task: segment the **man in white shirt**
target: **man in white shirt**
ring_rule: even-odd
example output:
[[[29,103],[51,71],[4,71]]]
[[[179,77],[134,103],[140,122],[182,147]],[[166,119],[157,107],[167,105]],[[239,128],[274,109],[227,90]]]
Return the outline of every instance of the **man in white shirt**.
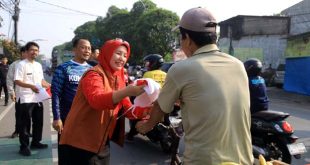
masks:
[[[19,140],[21,144],[19,154],[26,156],[30,156],[31,154],[30,148],[33,149],[43,149],[48,147],[48,145],[40,143],[42,139],[43,121],[43,104],[37,100],[36,93],[38,93],[41,86],[47,88],[51,85],[45,81],[43,75],[43,70],[41,64],[35,61],[35,60],[39,53],[39,45],[34,42],[28,42],[25,46],[27,58],[23,60],[17,64],[15,73],[14,77],[14,81],[16,85],[16,97],[17,103],[20,108],[21,121],[19,133]],[[33,135],[31,144],[29,149],[29,123],[32,119],[33,124],[32,133]]]
[[[27,54],[26,53],[25,47],[21,47],[20,50],[21,55],[20,59],[13,62],[9,67],[9,68],[6,81],[7,81],[7,84],[8,92],[12,100],[12,101],[16,102],[15,87],[14,81],[14,77],[16,69],[16,65],[22,60],[25,59]],[[13,132],[11,137],[13,138],[18,137],[19,133],[19,127],[21,119],[20,116],[20,110],[17,109],[19,109],[18,104],[15,104],[15,117],[16,121],[15,126],[15,131]],[[30,128],[30,122],[29,124],[29,130]]]

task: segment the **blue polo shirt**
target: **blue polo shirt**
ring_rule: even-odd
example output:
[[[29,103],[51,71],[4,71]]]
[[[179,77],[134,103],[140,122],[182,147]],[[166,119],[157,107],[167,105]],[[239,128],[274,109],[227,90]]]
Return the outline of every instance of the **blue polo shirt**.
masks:
[[[62,119],[63,122],[66,118],[67,114],[68,114],[75,95],[76,93],[80,78],[81,78],[85,71],[92,67],[87,63],[86,62],[82,64],[75,62],[72,60],[70,60],[58,66],[55,71],[53,77],[51,86],[52,98],[52,106],[53,116],[54,120]]]

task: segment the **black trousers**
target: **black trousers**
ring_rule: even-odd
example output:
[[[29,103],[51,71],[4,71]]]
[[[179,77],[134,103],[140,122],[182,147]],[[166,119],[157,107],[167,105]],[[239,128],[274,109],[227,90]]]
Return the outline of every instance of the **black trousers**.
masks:
[[[20,121],[19,136],[19,140],[21,145],[19,149],[23,149],[29,147],[29,137],[30,123],[32,118],[32,143],[38,143],[42,140],[43,122],[43,105],[40,101],[40,103],[22,103],[22,105],[19,101],[17,104],[19,104],[18,107],[20,111],[20,115],[21,119]]]
[[[7,85],[6,83],[0,83],[0,96],[2,92],[2,88],[3,88],[5,96],[5,102],[7,105],[9,97]]]
[[[21,116],[20,103],[19,105],[16,101],[15,106],[15,131],[13,132],[18,133],[20,132],[21,122],[21,118],[22,120]],[[30,135],[30,129],[31,129],[30,125],[31,127],[31,122],[28,123],[28,128],[29,128],[28,132]]]
[[[142,120],[129,120],[130,130],[129,129],[128,135],[133,137],[134,136],[138,134],[139,133],[136,129],[135,127],[137,123],[138,122]]]
[[[63,155],[63,159],[61,163],[61,165],[109,165],[110,161],[110,146],[108,145],[106,145],[105,150],[104,150],[97,154],[97,153],[90,152],[85,150],[81,149],[68,145],[59,145],[60,148],[59,149]]]

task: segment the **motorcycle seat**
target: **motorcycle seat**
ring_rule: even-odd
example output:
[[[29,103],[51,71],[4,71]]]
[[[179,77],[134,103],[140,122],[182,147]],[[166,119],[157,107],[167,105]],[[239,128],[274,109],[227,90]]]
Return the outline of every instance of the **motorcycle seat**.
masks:
[[[253,114],[252,113],[252,118],[257,118],[262,119],[267,121],[278,120],[282,120],[290,116],[290,114],[289,113],[274,111],[269,110],[267,111],[260,111]]]

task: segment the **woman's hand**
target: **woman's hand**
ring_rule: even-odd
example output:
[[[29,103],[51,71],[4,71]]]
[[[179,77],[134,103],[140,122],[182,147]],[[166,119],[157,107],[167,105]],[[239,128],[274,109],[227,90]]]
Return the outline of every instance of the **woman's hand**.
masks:
[[[138,86],[133,85],[129,85],[125,87],[127,88],[125,89],[128,96],[137,96],[143,93],[144,92],[145,92],[143,88],[144,88],[144,85]]]
[[[139,86],[129,85],[124,88],[123,88],[120,90],[113,92],[112,99],[113,99],[113,103],[115,104],[119,102],[124,98],[130,96],[137,96],[143,93],[144,91],[145,93],[144,89],[143,91],[144,85]]]

